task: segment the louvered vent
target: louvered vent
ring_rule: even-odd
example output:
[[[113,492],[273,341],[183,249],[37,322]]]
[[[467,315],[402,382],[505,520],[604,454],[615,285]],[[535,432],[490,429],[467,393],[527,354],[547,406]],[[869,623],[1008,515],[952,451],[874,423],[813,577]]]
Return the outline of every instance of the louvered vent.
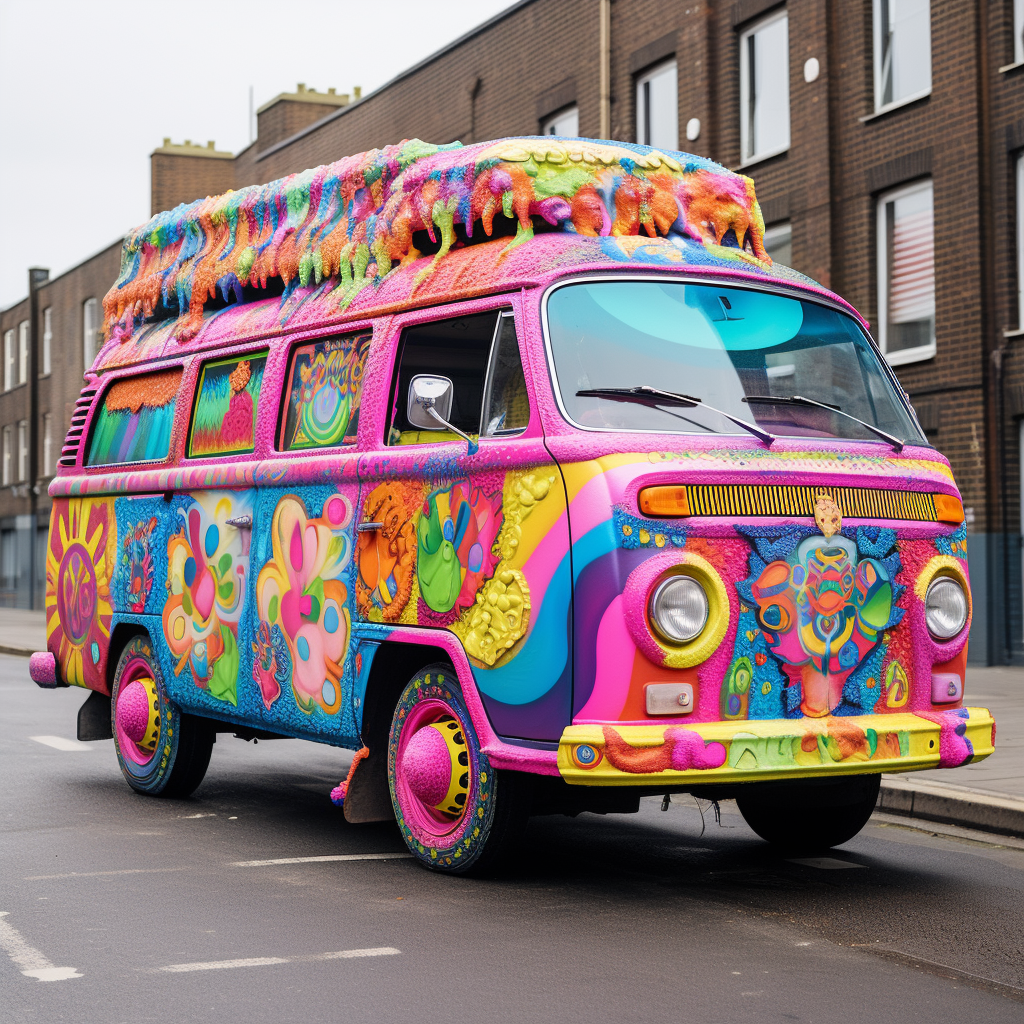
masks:
[[[76,466],[88,414],[98,390],[97,386],[88,386],[82,390],[75,406],[70,425],[58,463],[59,466],[72,467]]]

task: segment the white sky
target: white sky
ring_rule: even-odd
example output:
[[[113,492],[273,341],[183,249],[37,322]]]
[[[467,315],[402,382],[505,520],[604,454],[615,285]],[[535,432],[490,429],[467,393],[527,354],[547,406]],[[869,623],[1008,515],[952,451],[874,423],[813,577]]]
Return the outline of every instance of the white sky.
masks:
[[[353,85],[362,85],[364,95],[514,2],[505,0],[162,0],[0,0],[0,195],[6,196],[0,232],[0,309],[27,295],[27,267],[48,266],[52,277],[93,255],[150,216],[149,154],[169,135],[174,142],[216,140],[217,149],[237,152],[248,144],[249,86],[253,86],[255,108],[300,82],[319,91],[351,92]]]

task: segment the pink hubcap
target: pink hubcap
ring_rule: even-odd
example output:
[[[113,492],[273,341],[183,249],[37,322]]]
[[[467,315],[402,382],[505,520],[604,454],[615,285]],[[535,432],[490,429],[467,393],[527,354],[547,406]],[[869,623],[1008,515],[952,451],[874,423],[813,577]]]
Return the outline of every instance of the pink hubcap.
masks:
[[[432,806],[439,804],[447,793],[451,782],[452,768],[448,747],[441,733],[435,728],[428,726],[417,731],[410,739],[402,752],[400,770],[412,793],[425,804]]]
[[[118,727],[133,743],[140,744],[146,735],[149,723],[149,695],[144,685],[138,680],[134,680],[123,689],[119,696],[116,712]]]

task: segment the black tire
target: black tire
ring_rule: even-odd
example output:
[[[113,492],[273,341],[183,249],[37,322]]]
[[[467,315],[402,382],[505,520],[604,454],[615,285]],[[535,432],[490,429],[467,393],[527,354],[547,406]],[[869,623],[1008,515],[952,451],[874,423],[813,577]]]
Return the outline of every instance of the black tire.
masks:
[[[799,854],[818,853],[847,842],[859,833],[867,822],[876,805],[881,777],[878,773],[836,778],[820,778],[773,783],[756,783],[745,786],[736,798],[739,809],[749,827],[763,839],[784,852]]]
[[[500,867],[522,832],[529,811],[532,778],[522,773],[493,769],[478,740],[452,666],[437,663],[422,670],[407,685],[397,703],[391,726],[388,748],[388,780],[396,819],[408,848],[423,866],[450,874],[486,874]],[[413,736],[423,732],[431,742],[416,745],[408,746]]]
[[[123,776],[131,788],[146,795],[181,798],[190,795],[202,782],[210,761],[215,732],[206,720],[182,713],[168,699],[159,666],[149,636],[141,635],[132,638],[123,650],[116,669],[111,694],[111,725],[116,751]],[[121,701],[121,720],[117,715]]]

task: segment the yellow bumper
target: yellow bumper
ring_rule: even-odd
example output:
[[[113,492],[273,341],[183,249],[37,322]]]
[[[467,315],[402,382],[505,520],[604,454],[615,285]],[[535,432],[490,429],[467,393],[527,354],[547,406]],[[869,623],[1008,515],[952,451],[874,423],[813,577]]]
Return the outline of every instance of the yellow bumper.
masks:
[[[558,765],[561,776],[570,784],[597,786],[698,785],[875,772],[899,772],[954,766],[980,760],[994,752],[995,723],[987,708],[966,708],[923,715],[908,713],[840,717],[677,724],[627,725],[574,725],[565,729],[559,743]]]

